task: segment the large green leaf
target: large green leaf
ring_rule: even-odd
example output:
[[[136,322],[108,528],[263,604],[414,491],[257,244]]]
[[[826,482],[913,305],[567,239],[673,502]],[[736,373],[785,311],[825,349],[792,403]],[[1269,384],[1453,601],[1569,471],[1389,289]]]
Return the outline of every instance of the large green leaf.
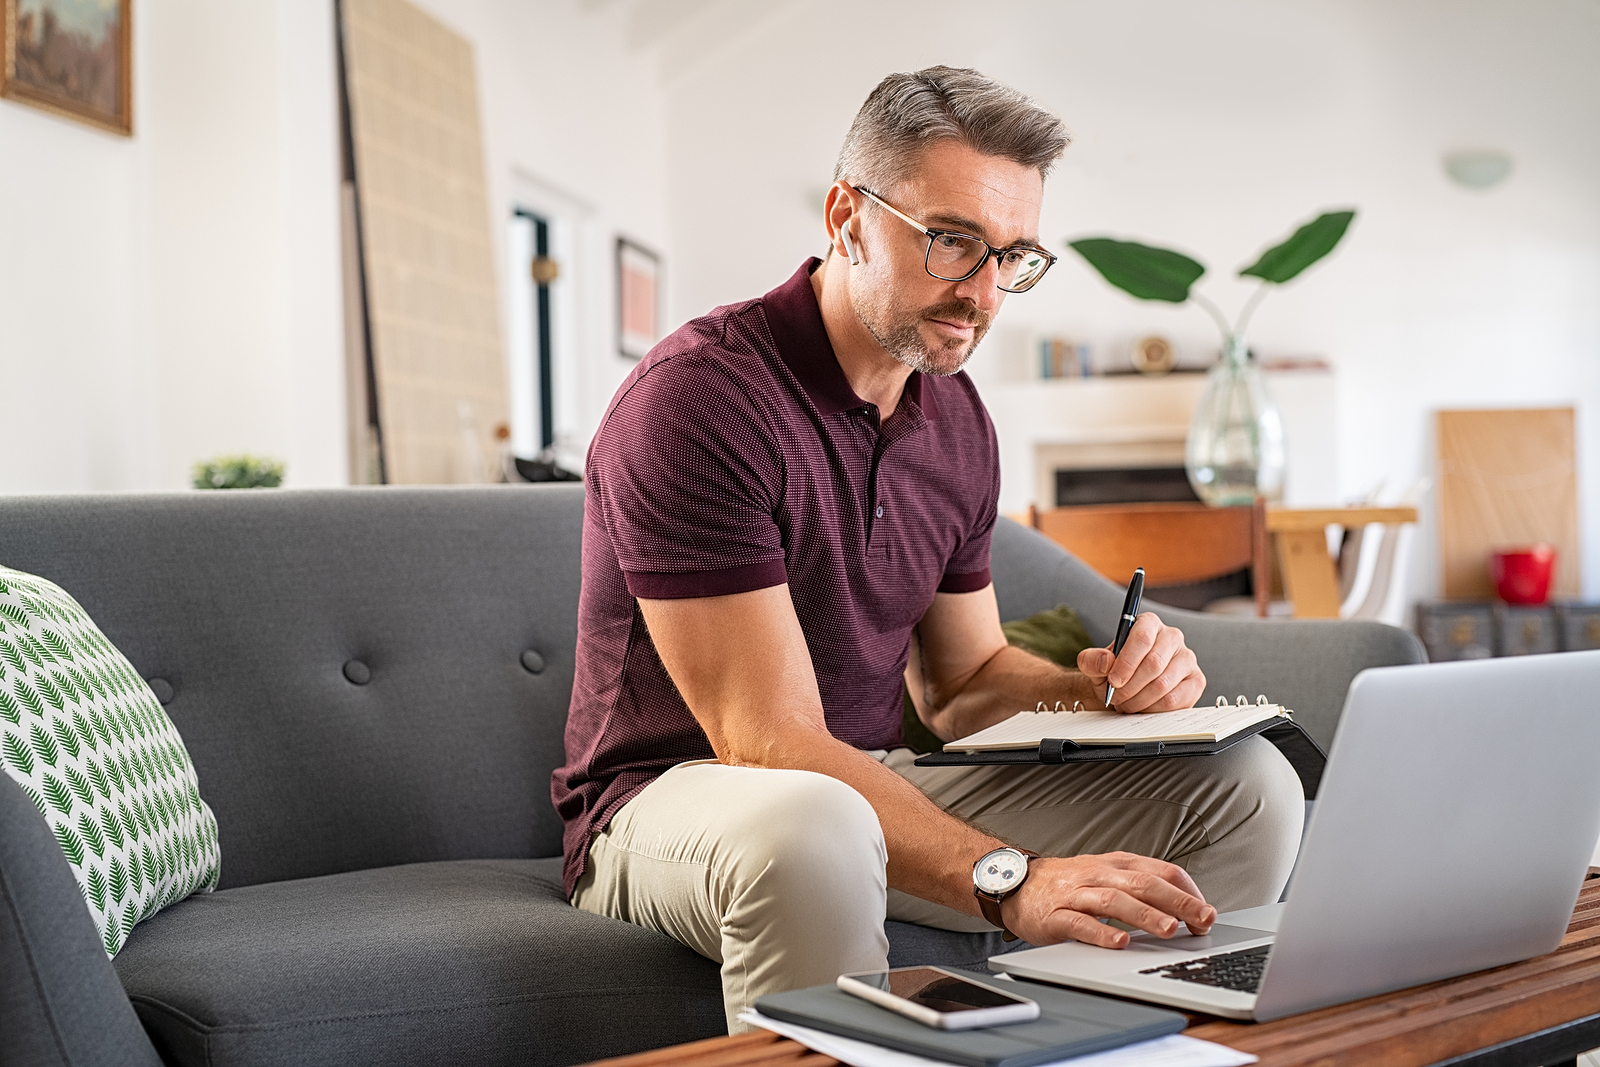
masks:
[[[1239,271],[1240,276],[1252,276],[1276,284],[1285,284],[1333,250],[1343,237],[1355,215],[1354,210],[1325,213],[1298,229],[1285,241],[1265,251],[1254,264]]]
[[[1189,298],[1190,288],[1206,271],[1202,264],[1178,252],[1137,243],[1105,238],[1086,238],[1068,243],[1111,284],[1140,299],[1182,303]]]

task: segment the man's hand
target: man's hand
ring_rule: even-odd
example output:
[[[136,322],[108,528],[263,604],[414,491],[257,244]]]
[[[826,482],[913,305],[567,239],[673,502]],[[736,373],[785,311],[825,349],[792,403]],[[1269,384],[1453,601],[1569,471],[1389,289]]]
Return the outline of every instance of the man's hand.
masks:
[[[1003,902],[1001,908],[1008,929],[1032,945],[1048,945],[1071,939],[1107,948],[1123,948],[1130,942],[1128,932],[1101,922],[1101,918],[1113,919],[1166,939],[1177,933],[1181,921],[1196,935],[1207,933],[1217,918],[1216,908],[1206,903],[1197,886],[1182,868],[1167,862],[1122,852],[1099,855],[1033,859],[1023,886]]]
[[[1078,655],[1077,666],[1103,699],[1107,683],[1116,688],[1115,709],[1127,713],[1171,711],[1192,707],[1204,692],[1206,680],[1194,654],[1186,645],[1182,631],[1164,624],[1153,612],[1139,615],[1120,654],[1114,656],[1109,648],[1088,648]]]

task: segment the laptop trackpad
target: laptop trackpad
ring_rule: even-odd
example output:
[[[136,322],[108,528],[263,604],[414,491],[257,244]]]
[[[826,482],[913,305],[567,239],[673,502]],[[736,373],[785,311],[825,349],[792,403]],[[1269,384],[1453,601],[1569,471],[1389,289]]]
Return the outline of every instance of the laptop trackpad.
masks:
[[[1217,923],[1205,936],[1180,935],[1165,939],[1141,932],[1131,937],[1129,947],[1152,948],[1175,953],[1210,952],[1227,946],[1274,936],[1270,931],[1227,925]]]

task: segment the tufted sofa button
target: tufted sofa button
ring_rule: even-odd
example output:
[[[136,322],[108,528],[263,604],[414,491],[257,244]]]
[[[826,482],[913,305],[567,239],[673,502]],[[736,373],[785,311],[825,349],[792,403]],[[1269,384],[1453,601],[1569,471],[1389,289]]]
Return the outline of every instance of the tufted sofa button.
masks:
[[[342,672],[348,681],[356,685],[365,685],[370,681],[371,673],[367,665],[361,661],[352,659],[343,665]]]
[[[164,679],[158,678],[147,679],[147,685],[160,704],[165,705],[169,704],[174,695],[174,690],[170,683]]]
[[[534,650],[530,649],[522,653],[520,659],[522,666],[531,674],[539,674],[545,669],[545,661],[541,654]]]

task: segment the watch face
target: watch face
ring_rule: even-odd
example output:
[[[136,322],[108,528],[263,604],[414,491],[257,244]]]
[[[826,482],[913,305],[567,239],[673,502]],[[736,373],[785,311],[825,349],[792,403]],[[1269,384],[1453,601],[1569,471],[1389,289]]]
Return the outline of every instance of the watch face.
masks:
[[[980,860],[974,872],[974,880],[977,888],[986,893],[997,895],[1008,893],[1020,885],[1027,871],[1028,859],[1014,849],[1001,849],[990,853]]]

